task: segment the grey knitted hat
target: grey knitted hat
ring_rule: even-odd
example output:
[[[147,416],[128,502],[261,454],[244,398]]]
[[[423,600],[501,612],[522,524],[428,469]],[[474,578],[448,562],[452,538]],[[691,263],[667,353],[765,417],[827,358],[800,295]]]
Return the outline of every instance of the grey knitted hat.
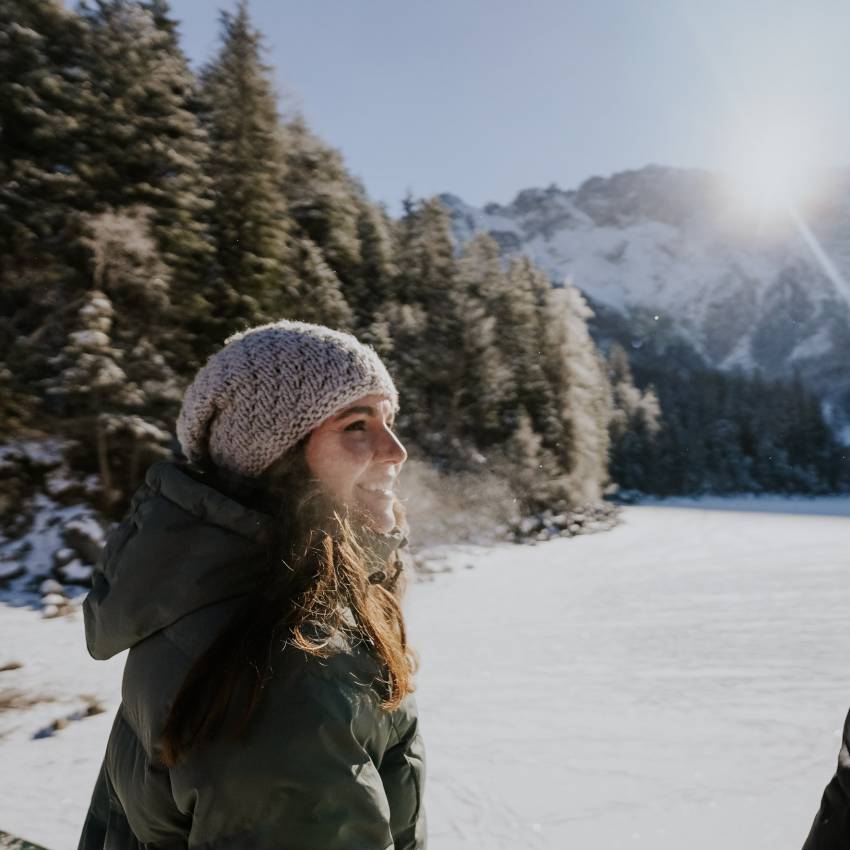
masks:
[[[177,435],[186,458],[196,463],[209,458],[217,465],[250,477],[256,477],[286,451],[332,414],[366,394],[386,395],[396,411],[399,401],[394,383],[376,352],[349,334],[314,324],[284,320],[236,333],[201,368],[186,391],[177,421]]]

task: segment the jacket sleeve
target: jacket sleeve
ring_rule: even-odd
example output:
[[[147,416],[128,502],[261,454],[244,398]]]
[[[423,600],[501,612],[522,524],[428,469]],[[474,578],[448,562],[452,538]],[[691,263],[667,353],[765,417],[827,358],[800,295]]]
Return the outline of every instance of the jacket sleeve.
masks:
[[[390,821],[390,806],[376,762],[381,758],[375,743],[375,720],[381,713],[376,695],[371,690],[306,674],[282,687],[269,686],[251,724],[250,734],[242,743],[219,739],[197,751],[172,770],[172,792],[179,809],[192,812],[192,823],[188,847],[206,850],[223,850],[238,847],[247,850],[303,850],[316,847],[325,850],[386,850],[394,847]],[[389,717],[385,740],[389,739]]]
[[[89,808],[78,844],[78,850],[103,850],[107,847],[122,848],[129,850],[139,850],[141,845],[133,834],[123,811],[117,803],[109,780],[105,760],[97,779]]]
[[[408,728],[400,735],[398,742],[385,753],[380,768],[380,776],[387,795],[391,813],[391,826],[395,850],[426,850],[426,823],[423,803],[425,772],[425,755],[413,701],[409,696],[400,713]],[[396,727],[402,725],[396,720]]]
[[[808,837],[802,850],[837,850],[850,846],[850,714],[849,712],[843,730],[842,745],[839,753],[836,773],[825,789],[819,810],[815,818]]]
[[[137,530],[131,516],[127,517],[109,533],[103,552],[95,565],[92,577],[92,587],[83,603],[83,608],[86,642],[89,653],[95,660],[107,660],[127,647],[123,645],[112,643],[108,637],[110,629],[109,614],[110,609],[109,598],[112,583],[115,579],[115,565],[118,561],[117,556]]]
[[[81,836],[78,843],[78,850],[102,850],[105,844],[107,823],[109,814],[109,799],[105,769],[105,765],[102,765],[96,782],[91,801],[83,827]]]

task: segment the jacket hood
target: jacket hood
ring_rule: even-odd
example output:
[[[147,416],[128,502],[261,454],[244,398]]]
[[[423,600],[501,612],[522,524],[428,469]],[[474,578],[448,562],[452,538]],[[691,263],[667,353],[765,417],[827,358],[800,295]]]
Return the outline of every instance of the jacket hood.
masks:
[[[149,468],[144,482],[132,499],[129,516],[109,534],[102,556],[95,568],[92,589],[83,605],[88,652],[96,659],[107,659],[204,607],[248,594],[257,588],[268,574],[269,548],[276,520],[269,515],[248,508],[194,477],[173,462],[160,461]],[[388,533],[366,532],[363,540],[372,569],[370,580],[393,583],[398,576],[385,573],[388,556],[408,543],[401,529]]]
[[[93,578],[93,587],[84,604],[86,639],[91,656],[104,660],[130,647],[200,608],[248,593],[257,587],[268,570],[267,547],[275,520],[268,515],[251,510],[201,482],[171,462],[161,461],[149,468],[144,482],[133,497],[129,516],[111,532]]]

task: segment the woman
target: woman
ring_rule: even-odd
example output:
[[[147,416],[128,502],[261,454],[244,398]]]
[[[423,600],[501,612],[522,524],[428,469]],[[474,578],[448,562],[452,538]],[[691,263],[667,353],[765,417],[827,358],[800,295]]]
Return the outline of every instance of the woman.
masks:
[[[84,608],[87,644],[92,657],[104,660],[129,647],[120,705],[79,846],[81,850],[139,848],[265,848],[309,850],[420,850],[426,846],[422,802],[424,759],[411,690],[413,667],[399,604],[403,514],[392,492],[406,453],[392,429],[397,406],[396,388],[376,353],[349,335],[316,325],[283,321],[236,335],[200,369],[183,400],[176,431],[190,465],[155,463],[132,502],[130,515],[110,536]]]

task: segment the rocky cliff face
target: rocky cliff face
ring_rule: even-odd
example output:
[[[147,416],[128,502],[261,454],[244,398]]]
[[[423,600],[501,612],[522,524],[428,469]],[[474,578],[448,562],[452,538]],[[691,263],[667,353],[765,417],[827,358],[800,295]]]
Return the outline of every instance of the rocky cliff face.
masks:
[[[835,172],[818,198],[791,212],[757,213],[749,210],[719,176],[707,172],[650,166],[640,170],[589,179],[576,190],[530,189],[522,192],[508,205],[491,204],[477,210],[453,195],[441,196],[451,212],[455,235],[461,243],[481,231],[490,232],[507,255],[526,254],[548,271],[556,285],[569,277],[599,308],[625,317],[648,314],[689,341],[712,366],[760,371],[768,377],[788,376],[797,370],[809,386],[821,393],[840,421],[850,415],[850,171]]]

